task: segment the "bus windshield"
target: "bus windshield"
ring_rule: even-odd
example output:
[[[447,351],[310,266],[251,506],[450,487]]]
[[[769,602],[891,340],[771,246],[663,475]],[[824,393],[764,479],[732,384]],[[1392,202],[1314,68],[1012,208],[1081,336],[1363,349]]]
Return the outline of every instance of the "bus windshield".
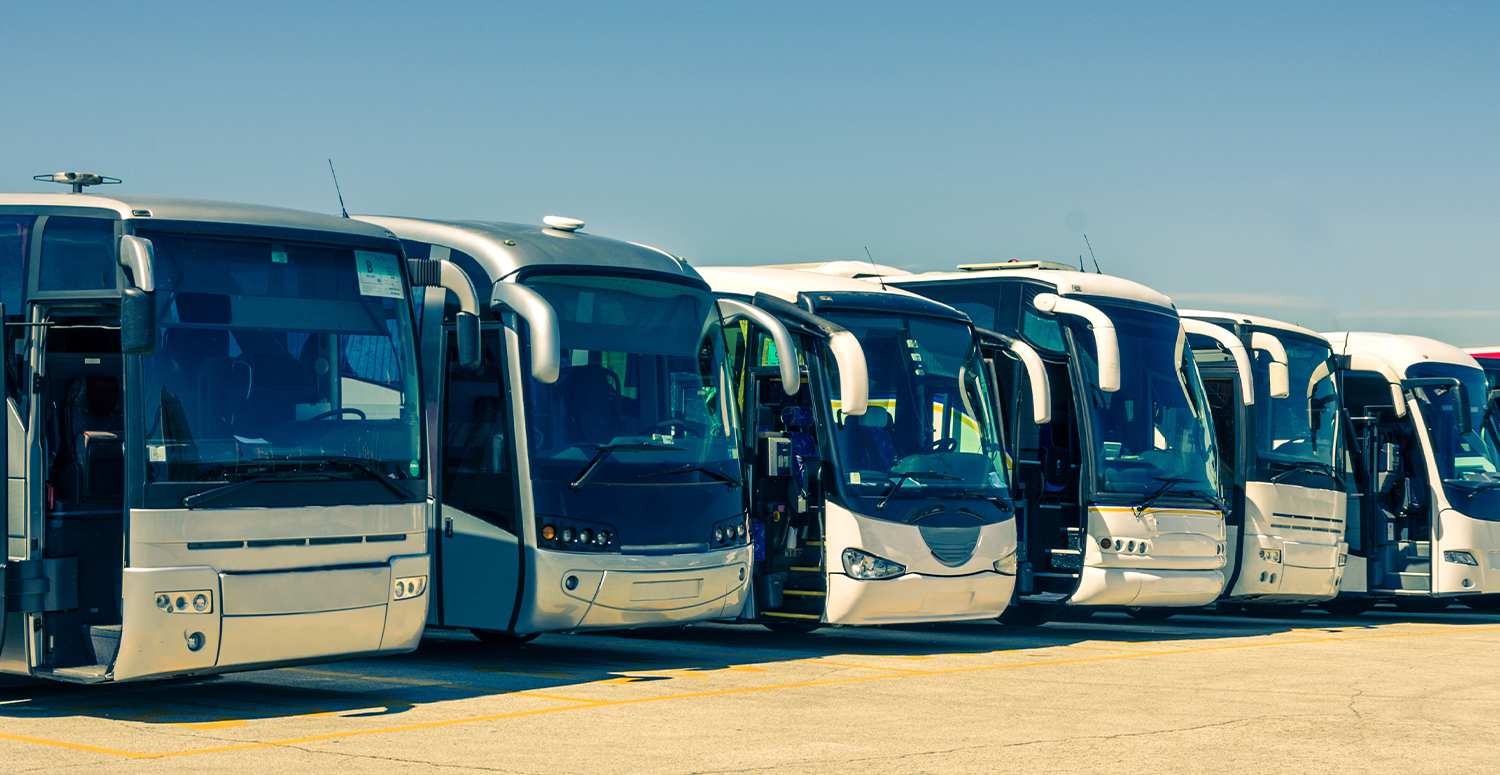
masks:
[[[674,283],[624,277],[568,275],[533,278],[525,284],[549,301],[558,318],[562,367],[555,383],[527,380],[527,435],[532,479],[582,492],[610,485],[659,485],[683,483],[739,484],[740,468],[737,449],[738,427],[727,384],[722,328],[714,299],[709,292]]]
[[[1408,367],[1408,378],[1457,378],[1464,386],[1468,396],[1471,431],[1460,435],[1454,420],[1454,404],[1450,389],[1428,387],[1416,388],[1413,392],[1421,406],[1433,443],[1439,475],[1447,486],[1449,499],[1459,506],[1471,502],[1470,494],[1493,491],[1488,485],[1500,484],[1500,449],[1497,449],[1493,423],[1486,423],[1487,382],[1483,370],[1453,364],[1419,363]]]
[[[1263,350],[1252,350],[1256,424],[1256,451],[1260,468],[1285,469],[1305,464],[1315,464],[1332,470],[1334,463],[1334,442],[1338,407],[1332,371],[1329,364],[1331,348],[1318,343],[1284,335],[1280,340],[1287,353],[1290,390],[1286,398],[1272,398],[1269,379],[1270,353]]]
[[[397,254],[333,245],[146,233],[153,243],[160,338],[157,353],[143,358],[147,482],[219,482],[266,470],[266,461],[283,460],[278,470],[328,466],[334,458],[387,479],[421,480],[419,405],[410,315]]]
[[[1119,343],[1120,389],[1112,393],[1098,389],[1096,344],[1086,322],[1073,318],[1066,320],[1087,396],[1085,417],[1092,440],[1096,491],[1103,494],[1137,495],[1157,493],[1170,484],[1175,493],[1194,493],[1219,498],[1218,460],[1209,418],[1208,405],[1196,364],[1178,319],[1172,314],[1103,303],[1095,303],[1114,323]]]
[[[818,314],[852,332],[863,347],[870,380],[869,406],[863,416],[846,416],[839,412],[837,368],[830,357],[824,359],[835,424],[833,436],[838,457],[838,475],[842,488],[856,500],[861,515],[896,520],[908,519],[912,511],[910,498],[956,498],[976,501],[968,511],[986,522],[1002,521],[1010,512],[993,501],[1008,502],[1010,477],[988,373],[970,327],[956,321],[923,317],[900,317],[879,313],[832,311]],[[909,501],[898,509],[896,500]]]

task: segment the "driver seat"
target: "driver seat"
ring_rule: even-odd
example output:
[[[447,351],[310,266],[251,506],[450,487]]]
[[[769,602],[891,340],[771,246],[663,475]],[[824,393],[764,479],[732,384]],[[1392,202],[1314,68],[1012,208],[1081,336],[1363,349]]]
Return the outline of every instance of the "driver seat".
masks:
[[[560,445],[590,442],[607,443],[620,433],[623,427],[619,376],[599,363],[567,367],[561,371],[553,389],[553,416],[558,419]]]

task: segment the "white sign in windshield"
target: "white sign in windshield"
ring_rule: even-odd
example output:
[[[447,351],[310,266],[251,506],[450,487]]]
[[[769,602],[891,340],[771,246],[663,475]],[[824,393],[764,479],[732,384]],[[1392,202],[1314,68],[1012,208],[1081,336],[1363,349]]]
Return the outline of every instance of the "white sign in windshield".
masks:
[[[360,295],[395,298],[405,298],[401,287],[399,269],[396,257],[388,254],[356,250],[355,255]]]

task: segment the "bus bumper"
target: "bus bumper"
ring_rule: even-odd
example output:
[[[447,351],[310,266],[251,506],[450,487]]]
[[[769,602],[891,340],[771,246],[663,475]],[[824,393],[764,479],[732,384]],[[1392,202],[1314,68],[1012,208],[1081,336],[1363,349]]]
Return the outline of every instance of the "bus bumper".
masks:
[[[537,550],[532,556],[536,559],[528,583],[532,604],[521,612],[514,631],[518,634],[542,632],[672,626],[733,616],[745,605],[751,570],[752,547],[745,546],[693,555],[588,555]]]
[[[1220,570],[1167,570],[1107,568],[1084,566],[1077,589],[1066,604],[1077,606],[1108,606],[1193,607],[1206,605],[1214,601],[1223,590],[1225,579]]]
[[[1015,576],[989,571],[954,577],[936,576],[910,573],[896,578],[877,580],[857,580],[843,574],[829,573],[825,621],[830,624],[867,625],[992,619],[1002,612],[1011,598],[1015,583]]]

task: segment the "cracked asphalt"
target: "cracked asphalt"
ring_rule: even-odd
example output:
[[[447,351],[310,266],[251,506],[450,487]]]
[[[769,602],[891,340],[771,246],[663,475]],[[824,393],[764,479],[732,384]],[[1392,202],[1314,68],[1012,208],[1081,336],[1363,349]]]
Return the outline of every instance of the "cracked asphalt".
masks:
[[[1413,615],[1384,609],[1355,618],[1312,612],[1277,620],[1190,613],[1148,622],[1113,613],[1031,629],[985,623],[869,629],[831,628],[804,635],[780,635],[752,626],[706,625],[662,633],[550,635],[520,647],[490,647],[461,632],[430,631],[418,652],[400,657],[244,673],[203,680],[83,687],[47,684],[0,689],[0,772],[328,773],[332,767],[375,773],[811,773],[815,772],[946,773],[1244,773],[1270,770],[1421,773],[1486,768],[1500,758],[1500,695],[1493,655],[1500,651],[1500,618],[1455,607],[1442,615]]]

